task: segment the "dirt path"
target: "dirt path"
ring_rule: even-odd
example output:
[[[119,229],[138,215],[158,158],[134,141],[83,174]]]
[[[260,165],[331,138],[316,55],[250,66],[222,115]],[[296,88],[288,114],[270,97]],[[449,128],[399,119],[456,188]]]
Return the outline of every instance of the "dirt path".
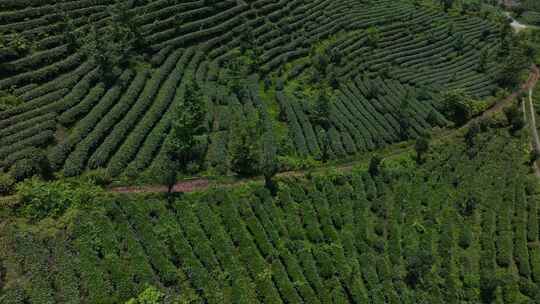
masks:
[[[206,189],[210,186],[210,180],[203,178],[198,179],[186,180],[177,183],[173,188],[173,192],[193,192]],[[116,187],[111,189],[111,191],[119,193],[144,193],[148,192],[163,193],[168,192],[167,186],[161,185],[151,185],[147,186],[136,186]]]
[[[528,28],[528,26],[524,24],[521,23],[512,17],[510,12],[505,12],[505,14],[508,18],[512,20],[511,24],[510,25],[516,32],[517,33],[527,28]]]
[[[469,121],[464,127],[467,127],[474,123],[491,116],[494,114],[500,112],[504,108],[510,104],[521,94],[528,91],[532,90],[535,86],[537,82],[540,77],[540,69],[535,65],[531,65],[531,71],[527,80],[520,88],[520,89],[514,92],[510,95],[496,103],[491,107],[487,110],[483,112],[480,116]]]
[[[471,120],[461,128],[466,128],[475,122],[499,112],[505,107],[512,103],[521,93],[529,91],[529,99],[532,103],[532,90],[536,84],[540,76],[540,69],[535,65],[533,65],[527,81],[522,85],[520,89],[495,104],[481,115]],[[261,181],[262,177],[254,177],[225,183],[213,182],[209,179],[205,178],[197,178],[178,182],[173,188],[173,192],[195,192],[205,190],[213,186],[226,187],[231,187],[240,185],[255,181]],[[145,186],[136,186],[114,187],[110,189],[111,192],[120,193],[164,193],[168,191],[167,187],[163,185],[149,185]],[[297,171],[290,171],[279,173],[276,177],[283,177],[304,176],[308,172],[303,170]],[[348,171],[358,164],[358,160],[346,164],[336,165],[332,166],[340,171]],[[388,157],[403,152],[404,148],[384,156]],[[540,141],[535,126],[536,141],[540,150]],[[441,137],[449,136],[453,131],[442,133]],[[322,167],[320,168],[314,168],[313,171],[321,171],[328,168]],[[539,175],[540,178],[540,170],[537,170]],[[535,120],[533,125],[537,126]]]

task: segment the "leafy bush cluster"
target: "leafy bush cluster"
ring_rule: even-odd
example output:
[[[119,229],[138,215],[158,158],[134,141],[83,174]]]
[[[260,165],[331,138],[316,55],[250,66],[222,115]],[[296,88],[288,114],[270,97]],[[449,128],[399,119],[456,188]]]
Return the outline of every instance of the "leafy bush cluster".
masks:
[[[14,208],[14,212],[17,216],[21,216],[29,219],[32,221],[38,221],[47,217],[57,218],[64,214],[65,211],[73,207],[82,209],[92,206],[97,203],[99,196],[102,191],[99,187],[89,183],[75,183],[60,181],[46,182],[36,178],[32,178],[21,183],[17,184],[17,193],[20,197],[20,201]]]

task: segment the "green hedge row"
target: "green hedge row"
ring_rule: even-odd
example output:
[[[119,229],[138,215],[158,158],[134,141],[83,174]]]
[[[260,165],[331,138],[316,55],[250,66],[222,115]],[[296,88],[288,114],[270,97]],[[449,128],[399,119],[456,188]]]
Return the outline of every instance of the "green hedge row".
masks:
[[[78,104],[64,112],[58,117],[58,122],[65,126],[69,126],[90,112],[100,99],[105,93],[105,86],[103,83],[99,83],[91,89],[90,89],[88,93]]]
[[[148,135],[156,124],[168,110],[175,96],[175,93],[182,77],[185,66],[192,57],[193,53],[192,49],[188,49],[178,61],[161,88],[155,96],[153,103],[145,112],[135,127],[127,137],[114,156],[112,156],[108,169],[112,176],[118,175],[129,163],[136,155],[139,149]]]
[[[124,116],[122,120],[116,124],[114,128],[108,135],[100,146],[96,150],[89,160],[89,167],[94,168],[101,167],[105,167],[107,163],[114,153],[122,144],[129,133],[135,126],[151,105],[162,83],[174,68],[182,53],[182,49],[171,54],[160,69],[155,72],[146,84],[137,101]]]
[[[70,154],[82,140],[86,138],[98,123],[108,112],[115,104],[120,97],[125,88],[134,76],[134,72],[130,70],[126,70],[120,77],[116,84],[104,94],[96,106],[92,109],[90,113],[77,123],[70,134],[68,138],[52,149],[50,155],[51,164],[57,169],[60,169],[64,163],[64,174],[67,176],[73,176],[81,174],[84,167],[84,158],[77,154]]]
[[[69,158],[77,159],[76,164],[77,162],[80,166],[77,170],[82,171],[86,165],[86,163],[92,154],[106,136],[115,125],[124,115],[136,101],[146,82],[149,74],[146,70],[138,73],[125,92],[115,105],[107,112],[91,131],[80,143],[76,145],[75,149]],[[94,169],[91,163],[87,165],[93,169]]]

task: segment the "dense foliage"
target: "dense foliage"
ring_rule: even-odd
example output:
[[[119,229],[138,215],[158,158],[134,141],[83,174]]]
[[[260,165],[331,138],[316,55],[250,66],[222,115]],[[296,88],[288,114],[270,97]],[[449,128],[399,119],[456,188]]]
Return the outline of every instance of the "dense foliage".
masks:
[[[204,121],[208,128],[199,163],[188,170],[219,174],[254,171],[234,165],[241,149],[248,159],[248,147],[233,148],[239,139],[234,128],[247,129],[254,112],[260,112],[273,133],[277,158],[286,161],[276,165],[281,169],[295,163],[315,160],[323,162],[364,153],[395,142],[418,137],[432,126],[448,126],[438,92],[463,89],[473,102],[494,95],[499,86],[516,86],[519,72],[528,64],[513,52],[515,43],[504,18],[495,9],[462,2],[369,0],[210,1],[161,0],[151,1],[97,0],[58,1],[26,0],[2,2],[0,16],[0,170],[7,172],[22,161],[36,168],[30,155],[46,153],[52,171],[68,176],[78,176],[91,169],[104,168],[113,177],[157,179],[168,160],[166,143],[171,141],[176,109],[186,96],[186,86],[191,83],[201,88],[208,105]]]
[[[507,106],[491,119],[477,118],[510,91],[518,89],[529,66],[536,59],[540,36],[531,29],[517,36],[496,0],[1,0],[0,5],[0,304],[35,304],[287,303],[540,303],[540,192],[528,169],[540,156],[537,152],[530,153],[525,102]],[[203,192],[173,193],[179,176],[209,175],[233,184],[205,187],[215,179],[200,178]],[[152,193],[154,186],[142,194],[117,194],[110,184],[167,184],[168,194]],[[522,20],[532,20],[539,10],[535,1],[523,0],[512,12]],[[353,166],[331,167],[350,159],[362,159]]]
[[[450,303],[537,303],[540,299],[539,197],[534,183],[529,180],[524,150],[527,140],[518,134],[511,135],[508,129],[495,129],[485,126],[472,135],[476,153],[471,156],[468,135],[447,138],[426,148],[422,163],[416,164],[412,153],[384,159],[378,165],[376,175],[358,168],[347,174],[335,173],[316,174],[309,177],[280,179],[276,198],[258,184],[234,189],[218,189],[196,194],[189,194],[170,202],[155,195],[131,196],[94,193],[94,204],[85,203],[84,195],[73,196],[74,192],[86,194],[87,185],[36,184],[32,181],[21,185],[26,209],[14,209],[11,217],[0,225],[0,263],[3,272],[0,299],[2,303],[145,303]],[[55,211],[47,217],[36,218],[36,212],[21,212],[43,206],[53,207]],[[50,206],[42,199],[45,192],[60,205]]]

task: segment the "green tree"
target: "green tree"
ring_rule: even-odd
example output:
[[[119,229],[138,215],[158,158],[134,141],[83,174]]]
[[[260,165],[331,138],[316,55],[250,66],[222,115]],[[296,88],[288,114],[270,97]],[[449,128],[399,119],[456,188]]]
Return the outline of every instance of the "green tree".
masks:
[[[365,83],[367,91],[366,94],[366,98],[369,99],[373,99],[377,98],[380,93],[381,93],[380,90],[379,86],[375,85],[372,81],[367,81],[363,83]]]
[[[100,69],[104,79],[110,82],[115,78],[115,67],[118,67],[123,60],[122,59],[124,55],[120,46],[116,43],[100,33],[95,25],[91,25],[86,35],[82,38],[81,47],[83,53],[86,57],[92,59],[97,64]]]
[[[476,135],[480,132],[480,127],[477,123],[473,123],[467,130],[467,131],[465,134],[465,141],[466,143],[469,148],[474,146],[475,142]]]
[[[461,231],[460,237],[458,243],[461,248],[466,249],[472,244],[473,238],[473,234],[471,229],[469,225],[464,225]]]
[[[477,208],[478,204],[478,199],[473,196],[470,193],[469,196],[465,199],[458,203],[457,207],[459,212],[461,216],[466,217],[472,216]]]
[[[320,145],[321,155],[321,160],[324,164],[325,163],[329,160],[330,156],[330,141],[324,129],[320,129],[318,135]]]
[[[433,99],[429,92],[429,90],[424,86],[422,86],[417,90],[416,95],[416,99],[418,99],[420,101],[425,101]]]
[[[165,294],[163,293],[155,287],[153,286],[149,286],[135,298],[129,300],[124,304],[161,304],[165,303]]]
[[[369,174],[373,177],[378,176],[380,173],[380,166],[382,162],[382,157],[378,155],[373,155],[370,161],[368,170]]]
[[[313,55],[312,64],[318,72],[320,75],[325,76],[326,74],[327,68],[330,64],[330,60],[326,54],[321,54],[317,53]]]
[[[103,189],[87,182],[75,181],[63,181],[59,180],[50,182],[43,181],[36,177],[34,177],[16,185],[17,192],[20,198],[14,211],[18,215],[29,219],[33,221],[38,221],[47,217],[58,218],[67,210],[72,206],[80,208],[87,206],[93,206],[101,196]]]
[[[146,46],[145,40],[135,19],[136,16],[132,9],[133,4],[128,1],[120,0],[116,0],[114,4],[109,7],[108,12],[111,17],[110,29],[112,28],[111,34],[113,39],[120,44],[125,52],[131,52],[142,49]]]
[[[381,34],[379,30],[379,29],[374,26],[370,26],[366,31],[367,37],[367,42],[368,46],[373,47],[377,47],[378,43],[379,42],[381,38]]]
[[[231,167],[232,171],[241,176],[255,176],[259,171],[259,163],[261,152],[259,117],[258,113],[253,117],[249,117],[243,122],[240,114],[233,120],[230,132],[231,139],[229,145],[229,151]]]
[[[427,250],[423,249],[419,249],[415,254],[409,257],[407,261],[406,268],[407,274],[405,279],[408,285],[414,288],[418,285],[424,282],[426,275],[430,272],[435,260],[431,252]]]
[[[146,43],[137,23],[134,21],[135,16],[131,8],[130,1],[115,0],[115,3],[108,7],[108,13],[110,17],[109,22],[105,28],[99,30],[93,23],[89,28],[87,32],[79,39],[82,52],[89,58],[93,59],[101,70],[104,79],[110,82],[114,80],[119,69],[125,67],[128,63],[130,58],[138,51],[144,49]]]
[[[464,137],[466,145],[467,145],[467,153],[470,159],[474,158],[477,152],[476,141],[476,137],[478,133],[480,133],[481,129],[479,124],[475,122],[468,128],[466,133]]]
[[[274,180],[274,176],[279,172],[279,164],[277,158],[277,153],[278,145],[273,130],[272,122],[266,113],[262,111],[255,111],[243,119],[236,117],[233,121],[230,133],[229,154],[230,158],[231,170],[241,176],[251,176],[262,175],[265,180],[265,186],[273,195],[277,195],[277,185]]]
[[[174,116],[172,123],[171,135],[167,143],[167,155],[169,162],[169,167],[164,177],[168,187],[168,192],[171,193],[176,181],[177,172],[185,172],[188,166],[196,157],[195,153],[197,145],[200,144],[201,138],[207,130],[204,123],[206,115],[206,108],[202,94],[200,89],[196,82],[191,81],[186,84],[184,96],[182,100],[178,102],[174,109]]]
[[[514,132],[519,130],[522,129],[525,123],[523,115],[523,113],[521,113],[520,108],[518,105],[512,105],[503,109],[504,113],[507,119],[507,120],[511,126],[511,131]]]
[[[21,181],[30,177],[37,176],[46,179],[51,179],[53,176],[53,171],[50,164],[49,160],[45,155],[42,150],[34,149],[23,158],[15,162],[10,168],[9,173],[16,181]]]
[[[335,65],[339,66],[342,64],[343,54],[340,50],[332,48],[326,48],[325,51],[326,56],[329,58],[330,62],[331,62]]]
[[[499,65],[498,72],[495,76],[497,82],[500,86],[510,88],[514,88],[518,86],[520,82],[520,77],[523,70],[529,66],[530,60],[525,52],[526,52],[526,48],[515,47],[510,48],[509,55],[505,59],[500,61]]]
[[[500,46],[502,54],[506,54],[506,53],[509,49],[509,44],[511,44],[512,40],[511,41],[513,31],[510,22],[506,16],[501,15],[497,17],[495,21],[498,25],[499,31],[499,38]]]
[[[335,71],[331,71],[327,76],[327,81],[329,85],[332,89],[339,89],[340,84]]]
[[[440,3],[444,11],[444,12],[448,12],[452,7],[454,2],[453,0],[439,0]]]
[[[448,118],[455,123],[459,125],[462,125],[468,121],[472,116],[473,112],[471,107],[472,99],[464,90],[460,89],[456,89],[441,93],[441,102],[443,111]]]
[[[10,175],[0,172],[0,196],[9,194],[14,190],[15,182],[15,181]]]
[[[418,164],[419,164],[423,163],[424,159],[423,160],[423,155],[429,151],[430,142],[428,136],[422,136],[418,138],[417,137],[415,144],[415,150],[417,155],[416,160]]]
[[[328,95],[325,91],[321,91],[316,99],[314,106],[310,115],[310,120],[311,124],[315,126],[319,126],[326,130],[330,127],[330,122],[331,110],[332,106],[330,97]]]

